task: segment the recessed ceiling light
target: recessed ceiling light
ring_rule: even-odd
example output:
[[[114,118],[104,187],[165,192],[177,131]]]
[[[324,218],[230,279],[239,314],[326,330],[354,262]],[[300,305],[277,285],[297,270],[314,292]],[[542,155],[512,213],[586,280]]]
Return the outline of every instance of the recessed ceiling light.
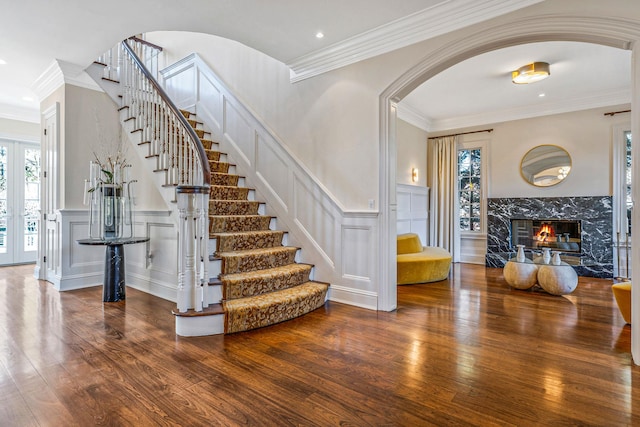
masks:
[[[545,93],[541,93],[537,96],[541,97],[545,97],[547,95]]]
[[[22,100],[29,102],[33,101],[34,100],[33,98],[28,96],[24,96],[23,98],[22,96]]]
[[[318,31],[315,36],[316,36],[316,38],[320,39],[324,37],[324,33],[320,31]]]
[[[5,60],[1,59],[0,60],[0,65],[6,65],[7,63]]]

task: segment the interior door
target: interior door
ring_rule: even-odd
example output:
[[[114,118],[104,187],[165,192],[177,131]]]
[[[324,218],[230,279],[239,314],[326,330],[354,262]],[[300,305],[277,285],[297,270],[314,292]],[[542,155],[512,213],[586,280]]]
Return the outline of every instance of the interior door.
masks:
[[[37,253],[39,219],[40,167],[40,149],[38,144],[4,140],[0,140],[0,265],[36,262]]]
[[[42,255],[40,260],[41,264],[39,276],[42,279],[55,282],[60,266],[58,243],[59,235],[57,216],[58,202],[58,167],[59,145],[59,102],[43,112],[42,119],[44,130],[42,144],[42,162],[43,166],[41,192],[42,230],[41,235],[40,248]]]

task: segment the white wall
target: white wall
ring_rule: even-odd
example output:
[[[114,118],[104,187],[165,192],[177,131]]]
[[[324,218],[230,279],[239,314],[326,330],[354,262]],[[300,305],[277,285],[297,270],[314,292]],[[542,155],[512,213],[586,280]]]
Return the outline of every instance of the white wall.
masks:
[[[63,169],[65,184],[62,208],[67,209],[84,209],[83,203],[84,179],[89,179],[89,163],[94,157],[94,151],[100,153],[99,145],[108,144],[121,138],[120,129],[119,113],[114,102],[104,93],[67,84],[65,88],[65,101],[63,105],[65,112],[65,120],[64,125],[65,132],[64,143],[67,148],[64,152],[65,167]],[[157,189],[153,185],[149,177],[149,167],[142,162],[132,146],[126,150],[126,160],[132,164],[131,178],[138,181],[136,188],[136,209],[157,209],[166,210],[166,205]]]
[[[422,186],[426,186],[427,155],[427,132],[409,123],[402,120],[397,120],[396,125],[397,161],[396,180],[398,184],[404,184]],[[411,173],[412,168],[417,168],[419,172],[419,177],[418,182],[413,183]]]
[[[493,125],[494,130],[491,134],[490,153],[491,168],[489,172],[490,188],[490,197],[548,197],[571,196],[600,196],[612,194],[612,148],[611,133],[614,125],[629,120],[628,115],[604,116],[604,112],[627,110],[629,105],[601,108],[497,124]],[[530,149],[543,144],[561,145],[570,155],[572,160],[572,168],[570,174],[563,182],[551,187],[536,187],[527,183],[520,174],[520,163],[522,158]]]
[[[629,105],[616,105],[607,107],[486,125],[479,127],[449,130],[444,132],[448,134],[491,128],[493,132],[463,136],[463,141],[475,135],[487,135],[489,151],[488,198],[519,197],[603,196],[612,194],[612,133],[615,126],[620,124],[629,123],[629,113],[606,117],[603,113],[630,109]],[[572,168],[570,174],[563,182],[551,187],[536,187],[526,182],[520,174],[520,165],[522,158],[530,149],[543,144],[556,145],[564,148],[572,158]],[[431,133],[430,138],[444,133]]]
[[[40,124],[9,119],[4,118],[0,118],[0,138],[4,138],[12,140],[30,142],[40,142]]]

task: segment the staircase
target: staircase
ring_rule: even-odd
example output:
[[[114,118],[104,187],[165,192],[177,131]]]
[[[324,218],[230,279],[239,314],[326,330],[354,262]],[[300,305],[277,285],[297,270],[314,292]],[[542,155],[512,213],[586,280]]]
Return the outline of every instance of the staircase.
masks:
[[[197,280],[184,286],[194,286],[194,293],[201,292],[204,300],[200,308],[197,304],[185,311],[180,308],[181,283],[178,287],[178,308],[173,311],[176,319],[176,334],[184,336],[208,335],[240,332],[271,325],[301,316],[324,305],[327,295],[329,284],[312,280],[314,266],[297,262],[302,249],[286,245],[287,233],[277,229],[277,220],[264,214],[266,210],[265,204],[254,200],[255,191],[243,186],[244,179],[235,173],[235,166],[229,162],[228,156],[218,150],[218,144],[211,140],[204,123],[198,121],[195,112],[179,110],[191,129],[180,131],[176,138],[175,120],[171,121],[171,131],[163,139],[177,139],[172,149],[167,141],[158,141],[158,129],[167,127],[168,119],[158,118],[162,124],[151,123],[148,118],[158,116],[157,112],[163,109],[148,101],[127,105],[125,91],[129,89],[105,70],[110,66],[99,61],[86,70],[120,107],[122,121],[139,153],[149,162],[149,167],[160,177],[155,181],[165,198],[170,197],[169,204],[175,206],[175,189],[184,182],[173,182],[171,176],[199,176],[182,169],[177,172],[159,164],[167,152],[182,152],[186,135],[197,135],[198,151],[206,156],[210,171],[210,180],[208,206],[208,238],[207,265],[210,277],[206,289],[200,290]],[[145,49],[144,40],[130,39],[122,43],[137,44],[136,49]],[[192,164],[192,161],[165,159],[162,164]],[[122,61],[127,52],[120,52],[108,55]],[[155,109],[153,114],[144,114],[141,107]],[[196,252],[195,259],[204,258]],[[144,120],[140,120],[139,114],[144,115]],[[185,251],[181,249],[181,256],[185,256]],[[167,187],[174,191],[167,192]]]

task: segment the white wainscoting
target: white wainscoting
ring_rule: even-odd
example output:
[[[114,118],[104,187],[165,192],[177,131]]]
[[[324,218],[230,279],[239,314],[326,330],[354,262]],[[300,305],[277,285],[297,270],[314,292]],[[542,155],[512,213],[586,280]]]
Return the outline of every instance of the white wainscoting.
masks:
[[[314,279],[330,283],[329,299],[371,309],[378,308],[378,280],[375,260],[379,259],[378,232],[378,211],[347,211],[299,161],[295,158],[275,135],[247,106],[243,105],[197,54],[193,54],[162,71],[166,91],[179,107],[196,113],[199,121],[203,121],[215,140],[219,141],[221,151],[227,153],[241,175],[245,176],[246,186],[256,189],[256,199],[267,202],[266,214],[278,217],[276,228],[288,231],[288,245],[302,247],[299,261],[314,264]]]
[[[486,261],[485,256],[487,252],[487,238],[485,233],[481,234],[462,234],[460,237],[460,257],[459,262],[464,263],[485,265]]]
[[[403,184],[397,184],[396,189],[397,207],[397,234],[414,233],[419,236],[424,247],[429,244],[428,236],[429,206],[429,188],[420,186]]]
[[[177,229],[169,211],[143,211],[134,213],[135,235],[151,238],[149,242],[124,246],[126,263],[125,265],[126,285],[174,302],[177,294]],[[76,240],[88,238],[88,212],[84,210],[58,210],[56,216],[57,228],[61,237],[56,245],[55,250],[47,251],[47,253],[60,255],[46,261],[52,263],[51,267],[55,272],[54,276],[48,278],[57,290],[64,291],[100,285],[103,283],[106,247],[81,245]]]

